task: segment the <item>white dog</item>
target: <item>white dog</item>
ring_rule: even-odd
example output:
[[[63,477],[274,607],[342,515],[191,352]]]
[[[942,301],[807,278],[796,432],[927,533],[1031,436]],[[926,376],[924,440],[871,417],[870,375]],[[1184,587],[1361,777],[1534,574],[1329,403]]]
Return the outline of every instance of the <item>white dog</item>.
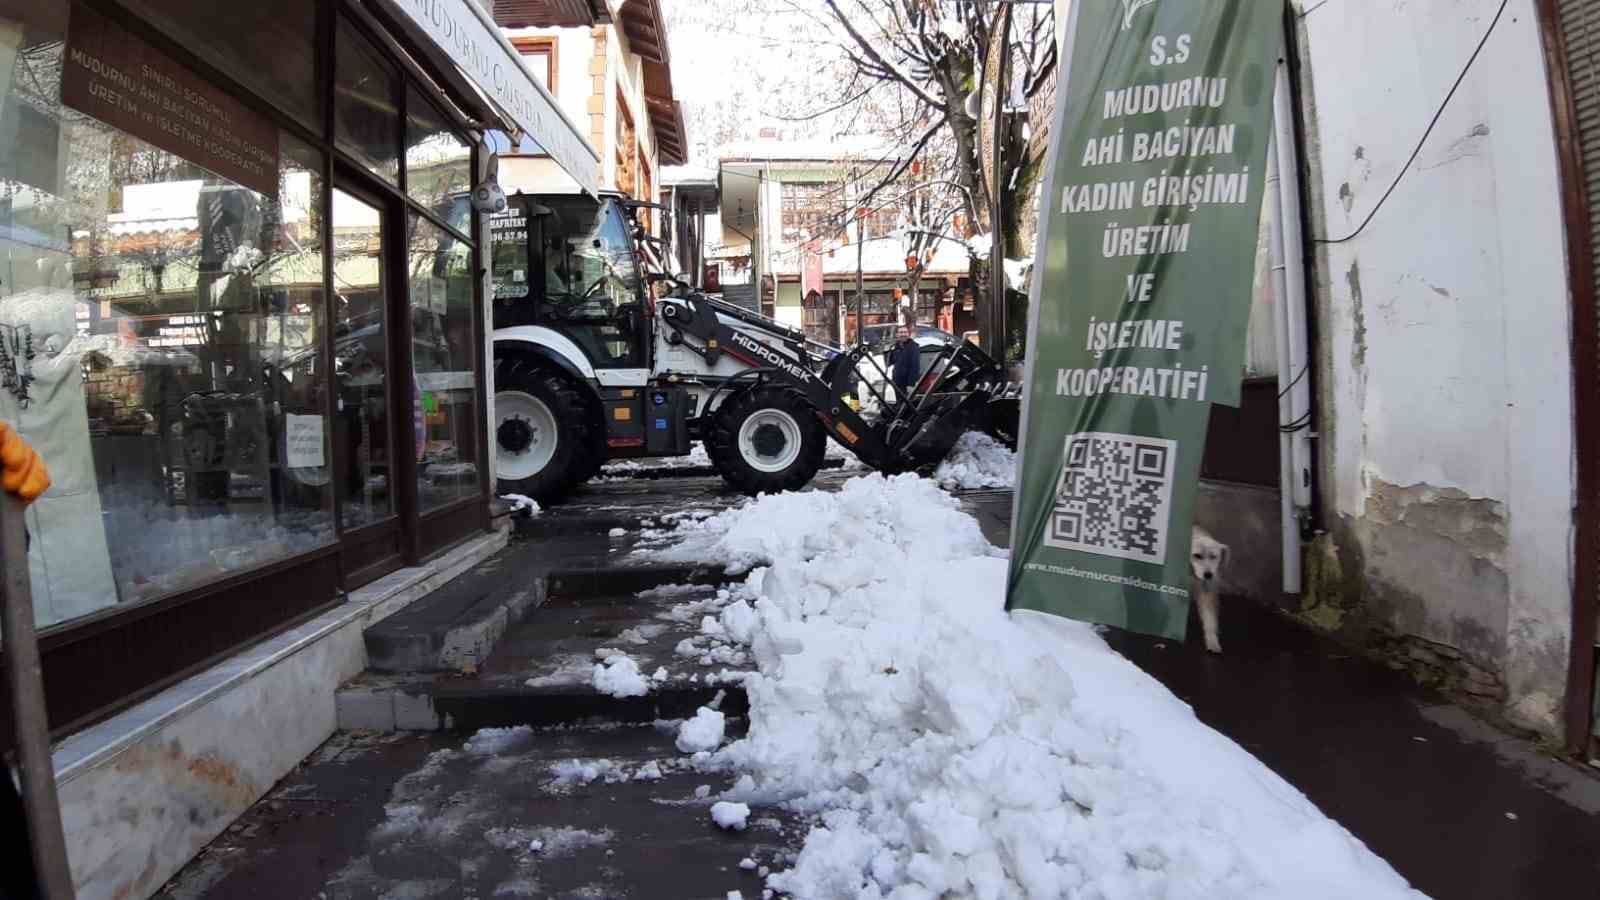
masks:
[[[1192,529],[1190,563],[1194,579],[1195,592],[1207,650],[1214,653],[1221,653],[1218,633],[1219,585],[1223,568],[1228,560],[1229,547],[1218,541],[1203,529],[1197,526]]]

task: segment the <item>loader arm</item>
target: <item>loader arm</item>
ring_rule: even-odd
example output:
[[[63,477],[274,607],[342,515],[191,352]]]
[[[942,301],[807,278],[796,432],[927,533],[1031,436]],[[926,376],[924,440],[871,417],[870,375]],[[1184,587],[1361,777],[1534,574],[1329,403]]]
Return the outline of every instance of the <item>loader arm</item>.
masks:
[[[704,295],[687,292],[661,300],[661,315],[669,331],[668,340],[690,349],[713,364],[725,353],[750,367],[755,379],[764,379],[794,389],[804,396],[827,432],[872,469],[894,473],[940,462],[965,430],[986,425],[987,406],[1000,386],[1001,369],[973,344],[965,343],[942,352],[913,394],[892,405],[885,403],[882,416],[869,421],[849,400],[858,390],[857,366],[865,359],[873,364],[867,347],[858,346],[842,352],[824,365],[810,354],[802,334],[733,306],[731,311]]]

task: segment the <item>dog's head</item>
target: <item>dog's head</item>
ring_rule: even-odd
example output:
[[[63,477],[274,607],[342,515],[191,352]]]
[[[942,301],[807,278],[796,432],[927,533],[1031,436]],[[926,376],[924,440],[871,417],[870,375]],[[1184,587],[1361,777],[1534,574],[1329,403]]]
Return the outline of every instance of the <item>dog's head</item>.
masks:
[[[1204,585],[1213,586],[1218,582],[1229,555],[1229,547],[1221,543],[1199,528],[1195,528],[1192,534],[1190,564],[1195,578]]]

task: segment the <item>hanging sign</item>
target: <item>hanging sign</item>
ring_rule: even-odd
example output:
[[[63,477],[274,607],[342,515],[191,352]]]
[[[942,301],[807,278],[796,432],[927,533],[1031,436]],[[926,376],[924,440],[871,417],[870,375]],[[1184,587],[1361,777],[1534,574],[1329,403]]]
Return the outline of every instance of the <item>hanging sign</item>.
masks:
[[[290,468],[317,468],[325,465],[324,421],[322,415],[305,415],[289,413],[284,416],[285,444],[285,465]]]
[[[277,197],[279,169],[278,131],[271,121],[105,17],[80,3],[72,7],[61,77],[62,103],[263,195]]]
[[[1072,6],[1068,62],[1053,132],[1052,164],[1037,255],[1041,267],[1030,312],[1027,390],[1007,604],[1179,639],[1185,633],[1190,589],[1189,534],[1211,403],[1238,404],[1283,7],[1273,0],[1081,0]]]

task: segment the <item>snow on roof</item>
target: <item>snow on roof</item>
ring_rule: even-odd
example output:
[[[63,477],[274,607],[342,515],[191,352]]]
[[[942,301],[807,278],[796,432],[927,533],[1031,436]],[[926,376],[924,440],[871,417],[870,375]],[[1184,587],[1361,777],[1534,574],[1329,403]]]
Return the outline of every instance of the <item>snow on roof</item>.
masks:
[[[830,161],[844,159],[859,159],[880,160],[895,156],[895,149],[881,138],[870,136],[845,136],[836,138],[796,139],[762,139],[730,143],[722,148],[717,155],[722,162],[794,160],[803,161]]]
[[[715,169],[708,167],[688,165],[682,166],[662,166],[661,171],[661,182],[663,186],[701,183],[710,184],[716,182],[717,174]]]
[[[866,240],[860,247],[860,266],[863,272],[882,273],[900,273],[905,271],[907,248],[903,238],[896,236]],[[970,266],[966,248],[956,240],[939,240],[933,245],[934,259],[924,267],[925,274],[966,274]],[[853,274],[858,266],[858,247],[853,243],[825,247],[822,254],[824,275]],[[801,251],[797,246],[774,251],[771,262],[779,274],[798,273]]]

